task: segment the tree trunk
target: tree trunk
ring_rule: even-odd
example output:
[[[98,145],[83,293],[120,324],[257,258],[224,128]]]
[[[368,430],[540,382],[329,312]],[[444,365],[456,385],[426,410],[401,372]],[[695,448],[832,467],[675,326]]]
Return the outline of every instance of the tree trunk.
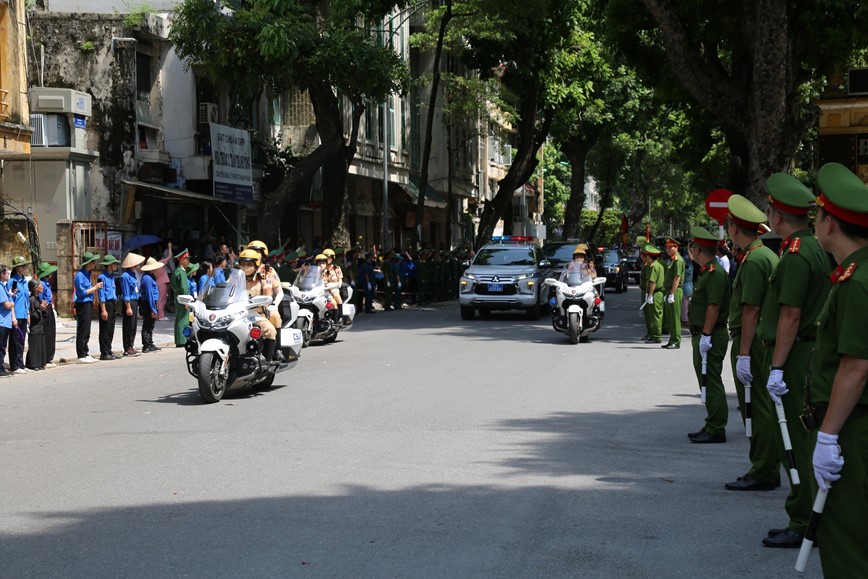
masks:
[[[513,161],[506,176],[499,182],[497,192],[494,198],[486,203],[481,217],[476,240],[477,247],[487,242],[492,236],[497,223],[501,219],[512,202],[515,191],[526,183],[538,164],[537,154],[549,133],[554,114],[552,110],[546,110],[540,127],[537,129],[539,94],[535,91],[530,93],[522,100],[520,108],[520,119],[518,127],[519,144],[514,153]]]
[[[717,46],[701,46],[692,42],[672,0],[642,0],[660,27],[671,71],[677,80],[699,104],[715,115],[722,125],[731,151],[740,157],[741,163],[732,163],[734,192],[743,194],[763,208],[766,203],[765,181],[771,173],[789,170],[797,147],[808,128],[814,124],[818,113],[816,107],[804,108],[799,89],[806,76],[796,58],[790,24],[787,0],[760,0],[744,3],[744,24],[742,38],[748,42],[746,46],[735,45],[730,74],[717,60]]]
[[[601,127],[595,127],[587,130],[583,135],[573,135],[565,142],[561,144],[561,150],[571,163],[570,195],[565,209],[562,239],[580,238],[582,224],[581,213],[585,203],[586,159],[589,151],[597,141],[601,131]]]
[[[429,99],[420,171],[419,190],[415,218],[417,234],[417,244],[420,248],[424,237],[422,233],[425,194],[428,186],[429,170],[429,164],[431,152],[433,135],[432,135],[437,97],[441,77],[440,66],[446,29],[453,15],[452,10],[452,0],[446,0],[446,10],[441,18],[437,42],[434,55],[433,70]]]

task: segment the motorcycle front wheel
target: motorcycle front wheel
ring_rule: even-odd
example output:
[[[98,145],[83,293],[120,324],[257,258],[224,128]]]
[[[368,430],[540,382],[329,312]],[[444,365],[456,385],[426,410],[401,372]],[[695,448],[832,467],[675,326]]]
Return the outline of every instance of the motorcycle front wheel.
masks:
[[[579,341],[578,332],[579,334],[579,328],[578,313],[570,313],[568,316],[568,333],[571,344],[577,344]]]
[[[198,382],[200,394],[205,403],[216,403],[221,399],[226,389],[226,379],[220,376],[220,358],[211,352],[200,354],[199,363],[199,369]]]

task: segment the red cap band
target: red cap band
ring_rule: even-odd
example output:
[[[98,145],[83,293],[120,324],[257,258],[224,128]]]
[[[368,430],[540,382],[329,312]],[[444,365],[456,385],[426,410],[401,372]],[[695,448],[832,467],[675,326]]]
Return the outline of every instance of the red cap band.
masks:
[[[809,211],[809,208],[793,207],[795,206],[788,205],[776,199],[770,195],[768,199],[769,199],[769,203],[777,209],[795,215],[807,215]]]
[[[727,217],[732,221],[737,224],[748,229],[753,230],[759,231],[761,224],[753,223],[739,218],[731,213],[729,213]]]
[[[695,237],[693,239],[693,243],[705,246],[713,249],[717,247],[719,241]]]
[[[817,204],[829,213],[842,220],[852,224],[864,227],[868,227],[868,213],[862,213],[849,210],[839,207],[829,200],[825,195],[821,193],[817,200]]]

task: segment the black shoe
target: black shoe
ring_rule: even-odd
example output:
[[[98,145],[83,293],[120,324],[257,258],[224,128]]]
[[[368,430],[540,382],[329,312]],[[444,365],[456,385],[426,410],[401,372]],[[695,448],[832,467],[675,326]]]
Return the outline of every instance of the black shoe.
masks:
[[[789,529],[785,528],[773,528],[768,530],[768,532],[767,536],[772,537],[770,536],[775,536],[785,532]]]
[[[113,355],[109,354],[104,354],[100,355],[99,360],[104,361],[111,361],[116,359]]]
[[[690,440],[693,443],[704,444],[725,443],[726,439],[725,435],[713,435],[706,431],[694,437],[691,437]]]
[[[657,338],[658,339],[653,339],[649,338],[645,340],[645,343],[652,344],[659,344],[661,343],[661,339]]]
[[[772,482],[763,482],[757,481],[746,475],[739,478],[734,482],[725,484],[725,490],[742,491],[767,491],[780,487],[780,481]]]
[[[706,432],[704,425],[699,431],[693,432],[687,434],[688,438],[694,438],[701,435]]]
[[[777,534],[768,536],[762,540],[762,544],[767,547],[776,548],[800,548],[803,539],[803,535],[795,532],[787,528]]]
[[[680,344],[670,343],[668,343],[662,346],[661,347],[661,348],[666,349],[680,349]]]
[[[163,348],[153,345],[150,347],[150,351],[155,352],[163,350],[161,349]]]
[[[124,356],[123,355],[117,354],[112,354],[112,356],[115,360],[120,359]]]
[[[640,339],[643,341],[648,341],[650,338],[650,336],[646,334]]]
[[[124,356],[129,357],[137,357],[141,355],[140,352],[139,352],[134,349],[128,349],[124,354]]]

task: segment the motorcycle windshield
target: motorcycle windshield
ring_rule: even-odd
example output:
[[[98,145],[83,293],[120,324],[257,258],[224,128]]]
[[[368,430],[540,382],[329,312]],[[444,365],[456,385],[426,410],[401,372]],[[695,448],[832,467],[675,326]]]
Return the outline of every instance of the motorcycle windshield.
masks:
[[[225,282],[216,284],[208,289],[207,293],[200,297],[208,309],[223,309],[229,306],[230,304],[248,300],[248,293],[246,287],[246,279],[243,272],[238,269],[231,269],[228,278]]]
[[[320,267],[313,265],[308,267],[306,272],[297,280],[296,284],[299,290],[304,291],[310,291],[322,285],[322,275]]]
[[[561,281],[572,287],[578,286],[592,279],[586,267],[587,266],[577,266],[574,261],[566,266],[561,276]]]

